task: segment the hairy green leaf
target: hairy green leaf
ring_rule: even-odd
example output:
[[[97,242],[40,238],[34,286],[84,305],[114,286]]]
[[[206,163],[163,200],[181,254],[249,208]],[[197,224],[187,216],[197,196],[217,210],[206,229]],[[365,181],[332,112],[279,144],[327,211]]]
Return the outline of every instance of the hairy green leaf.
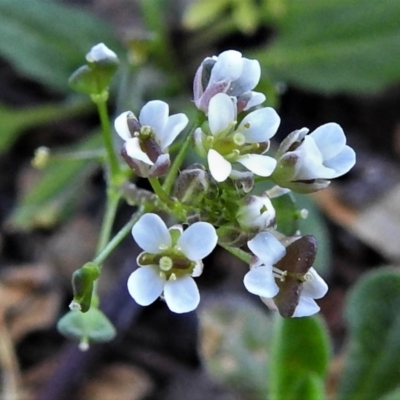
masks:
[[[96,167],[97,163],[93,161],[74,159],[55,159],[50,161],[48,166],[44,171],[40,179],[35,185],[32,190],[19,200],[8,222],[13,229],[28,230],[36,227],[49,228],[59,221],[61,217],[65,215],[69,208],[79,200],[79,189],[84,182],[90,172]],[[67,150],[70,151],[80,151],[100,148],[101,144],[101,135],[95,134],[76,146]]]
[[[327,369],[330,354],[328,337],[325,325],[319,316],[302,318],[284,319],[277,317],[273,339],[271,345],[271,352],[269,364],[269,388],[270,400],[324,399],[323,382]],[[304,397],[305,393],[312,397]]]
[[[55,1],[43,0],[1,0],[0,5],[0,55],[12,63],[15,68],[31,78],[62,92],[68,91],[68,78],[73,71],[83,64],[85,54],[97,43],[102,42],[115,51],[119,51],[120,47],[110,27],[90,14]]]
[[[274,22],[278,25],[276,38],[270,47],[254,54],[275,80],[281,80],[310,89],[328,92],[348,91],[355,92],[363,92],[379,90],[400,79],[400,60],[398,56],[400,48],[400,2],[385,0],[366,3],[362,0],[293,0],[286,3],[285,10],[279,20]]]
[[[338,400],[375,400],[396,388],[399,382],[400,370],[400,274],[393,270],[386,269],[372,272],[363,277],[354,288],[349,297],[346,312],[346,317],[350,332],[350,340],[348,354],[339,388]]]

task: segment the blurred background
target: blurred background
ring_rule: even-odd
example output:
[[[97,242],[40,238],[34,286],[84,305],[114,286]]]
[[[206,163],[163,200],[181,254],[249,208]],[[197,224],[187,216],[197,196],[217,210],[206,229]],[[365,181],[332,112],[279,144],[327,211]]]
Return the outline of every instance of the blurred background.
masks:
[[[143,310],[128,295],[125,281],[133,269],[138,250],[129,236],[106,263],[100,285],[102,308],[118,329],[117,339],[107,344],[95,344],[84,354],[56,331],[56,321],[67,311],[71,296],[70,274],[94,256],[104,203],[104,180],[96,155],[102,154],[98,118],[89,98],[69,90],[68,79],[93,45],[103,41],[121,59],[121,68],[115,80],[109,104],[111,116],[129,109],[137,112],[146,101],[157,98],[168,102],[172,111],[194,115],[191,90],[194,72],[204,58],[231,48],[241,51],[245,57],[258,59],[262,67],[262,79],[256,90],[267,94],[266,105],[275,107],[283,120],[275,140],[277,144],[293,130],[334,121],[341,125],[357,155],[357,164],[350,173],[334,182],[329,188],[310,197],[298,196],[298,207],[310,210],[308,219],[300,222],[302,233],[316,235],[320,247],[316,267],[331,286],[327,296],[319,302],[332,343],[332,359],[326,381],[329,398],[335,398],[349,339],[347,295],[364,275],[389,267],[396,270],[400,259],[400,2],[389,0],[368,3],[363,0],[139,0],[0,0],[0,399],[164,400],[268,399],[267,371],[273,319],[257,298],[246,293],[241,282],[248,267],[219,248],[205,262],[206,267],[199,281],[202,300],[199,312],[173,316],[161,301]],[[31,164],[36,149],[43,145],[50,148],[50,159],[43,169]],[[123,226],[134,210],[126,204],[118,213],[115,231]],[[393,388],[400,383],[400,371],[393,380]],[[83,155],[80,159],[70,158],[73,152]]]

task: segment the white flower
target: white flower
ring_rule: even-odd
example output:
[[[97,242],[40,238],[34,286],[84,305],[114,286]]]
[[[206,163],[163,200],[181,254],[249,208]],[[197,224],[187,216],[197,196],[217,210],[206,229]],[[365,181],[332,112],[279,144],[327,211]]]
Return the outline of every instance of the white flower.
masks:
[[[111,50],[103,43],[99,43],[91,48],[91,49],[86,55],[86,60],[93,63],[95,62],[106,61],[110,61],[114,62],[119,60],[116,54]]]
[[[276,212],[268,195],[264,194],[260,196],[251,195],[247,196],[243,199],[243,205],[239,209],[236,215],[237,220],[242,229],[260,231],[264,230],[275,223]]]
[[[291,189],[298,192],[306,193],[322,189],[328,186],[331,179],[338,177],[348,172],[355,165],[355,153],[353,149],[346,145],[346,137],[341,127],[335,123],[328,123],[318,128],[310,134],[307,128],[296,131],[291,134],[282,142],[277,154],[278,160],[277,167],[272,177],[278,185]]]
[[[274,265],[285,256],[286,252],[285,248],[270,232],[261,232],[247,243],[249,248],[256,257],[257,257],[251,265],[251,270],[244,276],[244,285],[249,292],[265,298],[272,298],[279,293],[279,287],[275,281],[274,270]]]
[[[186,126],[188,122],[188,118],[182,113],[169,116],[169,107],[167,103],[159,100],[155,100],[147,103],[141,110],[138,119],[131,111],[126,111],[117,117],[114,124],[115,129],[121,138],[125,140],[125,145],[122,154],[129,165],[136,171],[139,176],[146,177],[154,177],[164,175],[169,168],[170,162],[168,148],[178,135]]]
[[[269,232],[261,232],[255,238],[248,242],[248,247],[256,256],[252,263],[251,268],[244,278],[244,283],[247,290],[252,293],[260,296],[262,301],[271,309],[278,312],[285,317],[300,317],[309,316],[317,313],[320,309],[315,300],[321,298],[326,294],[328,287],[324,280],[320,277],[314,268],[310,266],[314,260],[316,251],[315,240],[312,236],[305,236],[294,241],[286,248]]]
[[[201,260],[212,252],[216,245],[218,239],[215,229],[211,224],[204,222],[198,222],[193,224],[182,233],[182,226],[174,226],[168,229],[160,217],[155,214],[144,214],[132,228],[132,234],[136,242],[144,251],[137,257],[137,262],[140,267],[129,276],[128,283],[128,289],[130,294],[137,303],[143,306],[149,305],[162,295],[171,311],[178,313],[193,311],[199,303],[200,297],[197,286],[192,277],[201,275],[203,265]]]
[[[234,98],[239,112],[260,104],[265,100],[265,96],[261,93],[251,91],[259,82],[261,74],[260,63],[256,60],[252,60],[242,57],[240,52],[233,50],[223,51],[219,56],[207,57],[201,64],[196,73],[194,80],[194,101],[197,108],[203,111],[207,114],[209,103],[212,97],[218,93],[225,93]]]
[[[262,154],[269,149],[269,139],[275,135],[280,123],[280,118],[274,109],[267,107],[256,110],[248,114],[236,128],[236,109],[231,99],[227,94],[219,93],[210,100],[208,120],[210,134],[208,137],[199,127],[194,134],[196,147],[201,154],[206,154],[211,174],[216,181],[223,182],[228,178],[232,171],[232,163],[239,163],[255,174],[264,177],[271,175],[276,165],[276,159]]]

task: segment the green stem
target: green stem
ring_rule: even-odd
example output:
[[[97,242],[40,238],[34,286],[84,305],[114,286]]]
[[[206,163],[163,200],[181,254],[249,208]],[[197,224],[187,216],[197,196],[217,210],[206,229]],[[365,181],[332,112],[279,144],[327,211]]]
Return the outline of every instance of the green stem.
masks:
[[[105,260],[113,251],[120,243],[130,232],[133,226],[143,214],[149,211],[147,207],[140,207],[133,215],[131,218],[102,250],[93,261],[96,265],[101,265]]]
[[[199,127],[205,118],[205,115],[199,110],[197,117],[192,125],[188,131],[180,150],[171,166],[163,185],[163,189],[167,195],[169,195],[178,173],[179,169],[183,163],[189,148],[194,130]]]
[[[238,248],[236,248],[218,243],[219,245],[229,252],[234,255],[241,260],[247,264],[251,264],[250,263],[252,256],[252,255]]]
[[[159,178],[148,178],[149,181],[153,189],[154,193],[158,196],[161,201],[170,206],[172,206],[173,202],[169,197],[161,185],[158,179]]]
[[[97,107],[100,119],[102,128],[102,134],[103,140],[107,155],[107,163],[110,170],[111,175],[111,179],[115,177],[119,172],[120,169],[117,157],[114,148],[112,137],[112,133],[110,121],[107,108],[106,100],[102,99],[98,99],[93,101],[95,102]]]
[[[120,197],[119,193],[109,188],[107,194],[106,211],[103,220],[100,233],[96,254],[99,254],[103,250],[110,239],[112,228],[117,210]]]

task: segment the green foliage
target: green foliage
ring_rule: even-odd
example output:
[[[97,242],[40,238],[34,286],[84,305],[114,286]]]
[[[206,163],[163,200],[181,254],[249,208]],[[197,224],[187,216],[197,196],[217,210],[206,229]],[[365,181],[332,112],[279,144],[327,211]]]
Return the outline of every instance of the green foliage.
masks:
[[[274,207],[276,211],[277,219],[277,230],[283,234],[289,236],[295,234],[299,228],[299,217],[298,208],[296,205],[295,199],[292,193],[287,193],[287,194],[274,198],[271,200]]]
[[[13,109],[4,105],[0,104],[1,135],[0,136],[0,153],[6,151],[15,141],[23,133],[24,129],[38,125],[76,115],[87,109],[89,103],[88,101],[80,102],[72,102],[61,104],[47,104],[28,108],[18,109]]]
[[[399,382],[400,366],[400,275],[397,271],[387,269],[372,272],[363,277],[354,288],[349,297],[346,312],[346,317],[350,332],[350,341],[348,354],[339,388],[338,400],[375,400],[395,389]]]
[[[233,298],[221,297],[217,301],[210,303],[203,308],[200,315],[203,335],[202,342],[203,354],[208,368],[217,379],[240,393],[244,394],[244,398],[265,398],[267,387],[267,381],[265,377],[268,356],[267,352],[268,344],[271,339],[272,329],[272,321],[262,308],[257,307],[252,303],[241,298]]]
[[[89,14],[54,1],[42,0],[1,0],[0,5],[0,55],[9,61],[18,70],[29,77],[62,92],[68,91],[68,78],[72,72],[81,65],[83,57],[91,47],[99,42],[103,42],[118,53],[120,47],[117,42],[116,37],[109,26]]]
[[[320,274],[321,273],[327,272],[331,263],[331,247],[328,229],[325,221],[318,207],[309,196],[301,195],[295,195],[296,203],[296,207],[299,209],[304,209],[308,211],[308,216],[304,219],[299,219],[299,229],[303,235],[309,234],[314,236],[317,240],[317,253],[314,266]]]
[[[400,388],[397,388],[397,389],[384,396],[378,399],[381,400],[400,400]]]
[[[271,75],[274,80],[282,80],[305,88],[327,92],[349,91],[356,92],[363,92],[379,90],[400,79],[400,60],[398,56],[400,39],[400,2],[389,0],[366,3],[362,0],[294,0],[286,3],[285,12],[278,22],[278,35],[270,48],[254,53],[262,65]]]
[[[263,26],[270,26],[276,31],[273,42],[252,53],[259,60],[264,70],[273,81],[282,81],[305,88],[328,93],[344,91],[351,92],[367,92],[380,90],[400,79],[399,45],[400,41],[400,2],[385,0],[366,3],[362,0],[266,0],[258,2],[251,0],[197,0],[189,7],[184,17],[184,24],[191,30],[211,30],[215,34],[206,36],[208,42],[217,41],[219,36],[227,35],[237,31],[248,34]]]
[[[15,229],[28,230],[37,227],[43,227],[48,228],[52,226],[65,216],[72,203],[79,201],[79,189],[86,179],[89,173],[96,167],[97,163],[92,161],[71,159],[63,159],[53,158],[44,172],[40,179],[34,186],[23,198],[19,200],[8,222]],[[101,136],[96,133],[87,139],[75,146],[66,150],[73,151],[80,151],[100,148],[101,144]]]
[[[271,347],[271,353],[269,363],[269,400],[281,400],[316,399],[320,400],[324,399],[323,381],[327,370],[330,352],[327,332],[321,318],[315,317],[284,319],[278,317],[275,323],[275,328]]]

